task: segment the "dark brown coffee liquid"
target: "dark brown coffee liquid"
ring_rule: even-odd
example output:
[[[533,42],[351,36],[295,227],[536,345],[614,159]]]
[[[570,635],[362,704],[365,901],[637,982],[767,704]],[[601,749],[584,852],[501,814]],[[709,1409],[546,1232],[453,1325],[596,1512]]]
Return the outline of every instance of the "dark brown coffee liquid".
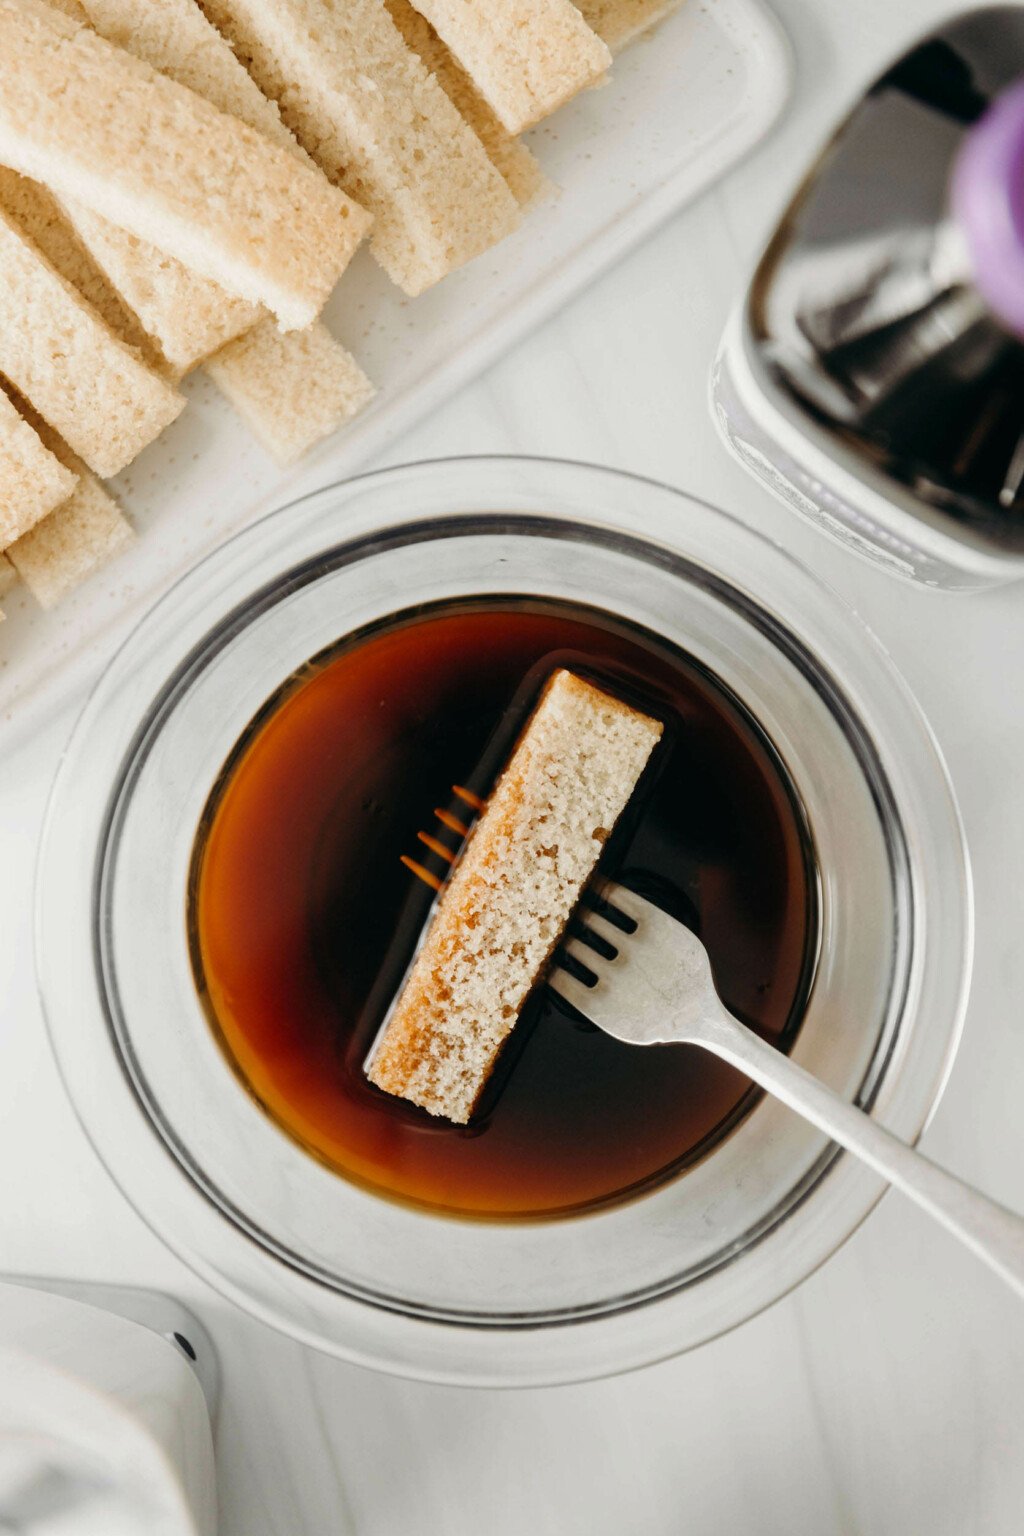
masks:
[[[559,664],[573,667],[664,720],[667,734],[602,860],[602,871],[648,895],[702,935],[726,1004],[770,1039],[784,1045],[800,1021],[816,939],[816,902],[806,832],[776,756],[741,708],[699,668],[652,637],[596,611],[504,598],[427,611],[374,630],[313,664],[274,699],[237,749],[213,795],[197,843],[189,924],[198,982],[223,1046],[242,1082],[278,1125],[331,1168],[380,1192],[468,1215],[534,1215],[581,1208],[644,1188],[686,1165],[735,1122],[752,1101],[746,1080],[704,1052],[692,1047],[630,1048],[604,1036],[539,987],[515,1029],[481,1113],[470,1127],[457,1128],[368,1085],[361,1067],[430,909],[433,894],[399,862],[402,854],[426,856],[416,832],[439,832],[432,808],[450,805],[453,782],[484,790],[548,674]]]

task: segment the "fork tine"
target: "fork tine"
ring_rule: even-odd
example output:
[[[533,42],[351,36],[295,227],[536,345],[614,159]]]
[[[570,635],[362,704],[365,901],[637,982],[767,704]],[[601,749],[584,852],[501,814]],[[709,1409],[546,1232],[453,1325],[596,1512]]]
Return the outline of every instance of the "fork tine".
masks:
[[[645,905],[644,900],[628,888],[608,879],[603,879],[595,884],[595,892],[603,901],[628,918],[639,924],[643,918]]]
[[[600,975],[599,967],[607,963],[602,955],[578,938],[571,937],[564,940],[560,947],[560,952],[569,956],[590,972],[596,976]]]
[[[556,965],[551,970],[548,977],[548,987],[583,1014],[589,1016],[589,1009],[592,1005],[591,1000],[592,989]]]
[[[625,940],[629,937],[623,930],[605,917],[590,909],[580,912],[579,917],[586,930],[594,934],[614,949],[617,953]]]

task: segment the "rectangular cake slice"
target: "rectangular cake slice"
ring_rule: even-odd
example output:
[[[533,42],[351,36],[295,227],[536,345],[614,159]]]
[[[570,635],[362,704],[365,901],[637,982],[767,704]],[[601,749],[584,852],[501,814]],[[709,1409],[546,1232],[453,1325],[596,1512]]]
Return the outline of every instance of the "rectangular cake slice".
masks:
[[[0,161],[89,208],[242,298],[267,305],[285,329],[303,328],[315,320],[366,228],[366,216],[339,190],[281,146],[72,19],[37,0],[0,0]]]
[[[75,485],[75,477],[48,449],[4,393],[0,392],[0,550],[4,548],[30,529],[70,495]]]
[[[52,608],[132,541],[132,528],[114,500],[96,478],[83,466],[83,473],[68,499],[7,549],[11,564],[42,608]]]
[[[75,228],[66,210],[47,189],[9,169],[0,166],[0,203],[56,270],[100,315],[119,338],[138,352],[151,367],[162,368],[165,360],[103,270],[99,267]]]
[[[603,77],[611,62],[611,53],[570,0],[413,0],[416,7],[436,31],[510,134],[519,134],[551,114],[579,92]]]
[[[180,266],[176,273],[188,283],[184,292],[177,294],[171,272],[158,281],[172,260],[150,247],[151,273],[140,267],[137,275],[152,297],[146,314],[135,299],[139,284],[133,284],[129,297],[145,321],[155,305],[157,316],[169,305],[168,323],[154,332],[168,357],[185,371],[188,346],[195,340],[190,360],[207,359],[207,370],[249,426],[282,463],[289,463],[357,412],[373,394],[373,388],[352,357],[319,322],[303,330],[282,333],[265,311],[249,311],[246,324],[238,324],[240,303]],[[210,23],[195,0],[150,0],[142,11],[135,0],[85,0],[90,21],[108,41],[127,50],[293,154],[312,170],[313,162],[282,121],[278,107],[261,92],[222,35]],[[212,333],[201,328],[203,320],[221,316],[228,326],[211,347]],[[135,238],[107,224],[102,236],[121,245]],[[124,292],[126,274],[121,273],[118,285]]]
[[[185,267],[182,263],[70,198],[62,204],[82,245],[145,330],[151,348],[156,347],[172,378],[180,379],[204,359],[253,326],[263,311],[259,306],[228,294],[221,286]]]
[[[0,372],[98,475],[105,479],[120,472],[179,415],[185,399],[114,333],[98,313],[46,259],[15,221],[0,207]]]
[[[387,9],[409,48],[419,57],[481,142],[488,156],[505,181],[519,205],[526,208],[553,190],[536,159],[524,143],[506,130],[424,16],[407,0],[386,0]]]
[[[281,334],[270,317],[206,361],[207,372],[241,417],[282,466],[293,463],[321,439],[357,414],[374,395],[374,387],[355,360],[320,322],[306,330]]]
[[[664,727],[660,723],[567,670],[558,670],[549,680],[442,895],[422,946],[368,1062],[367,1076],[377,1087],[460,1124],[467,1122],[528,996],[557,945],[614,826],[628,802]]]
[[[284,121],[326,174],[373,214],[370,251],[404,293],[415,296],[506,237],[519,224],[520,207],[479,140],[419,57],[407,45],[382,0],[273,0],[202,0],[203,10],[232,43],[261,89],[279,104]]]
[[[83,463],[24,400],[17,401],[18,407],[46,447],[76,480],[69,496],[29,531],[7,547],[6,556],[11,567],[42,607],[50,609],[130,543],[134,532],[113,498]]]

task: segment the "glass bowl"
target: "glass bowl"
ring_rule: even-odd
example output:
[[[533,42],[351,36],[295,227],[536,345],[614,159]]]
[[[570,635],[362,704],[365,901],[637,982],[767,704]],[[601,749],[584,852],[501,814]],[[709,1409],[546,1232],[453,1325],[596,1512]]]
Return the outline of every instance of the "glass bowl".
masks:
[[[216,775],[248,723],[289,676],[341,637],[396,613],[464,596],[510,594],[587,604],[655,632],[705,665],[744,703],[774,745],[805,808],[819,865],[820,945],[811,993],[793,1057],[909,1141],[917,1138],[938,1100],[960,1032],[971,954],[971,889],[959,818],[942,762],[924,719],[887,656],[850,611],[804,569],[734,519],[653,482],[585,465],[521,458],[474,458],[403,466],[327,488],[255,524],[190,573],[149,614],[110,665],[79,720],[52,793],[37,879],[37,966],[46,1017],[67,1089],[103,1162],[150,1227],[223,1294],[295,1338],[360,1364],[443,1382],[528,1386],[615,1373],[688,1349],[748,1318],[799,1282],[836,1249],[878,1200],[883,1184],[786,1109],[765,1098],[699,1164],[636,1199],[571,1217],[530,1222],[464,1221],[383,1199],[328,1171],[283,1134],[244,1091],[216,1044],[195,990],[184,921],[195,830]]]

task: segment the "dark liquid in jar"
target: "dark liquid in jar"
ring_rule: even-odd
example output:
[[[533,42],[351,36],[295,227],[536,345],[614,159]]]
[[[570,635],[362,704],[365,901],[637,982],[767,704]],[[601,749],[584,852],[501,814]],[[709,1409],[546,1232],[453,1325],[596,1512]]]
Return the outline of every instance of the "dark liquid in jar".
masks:
[[[536,990],[511,1037],[480,1113],[468,1127],[455,1127],[368,1085],[362,1065],[431,907],[432,893],[400,863],[401,854],[425,854],[416,832],[438,832],[432,809],[450,805],[452,783],[481,785],[511,745],[542,683],[556,666],[569,665],[664,720],[667,735],[602,860],[603,871],[648,895],[701,933],[726,1004],[769,1039],[785,1047],[798,1025],[808,988],[818,922],[808,835],[780,762],[746,712],[705,671],[654,637],[594,610],[503,598],[427,610],[349,640],[291,681],[254,721],[212,793],[196,844],[188,925],[198,985],[223,1048],[243,1084],[281,1128],[330,1168],[381,1193],[463,1215],[525,1217],[577,1210],[649,1187],[692,1162],[737,1121],[753,1101],[748,1082],[732,1069],[692,1046],[637,1048],[619,1044],[582,1021],[541,986]]]

